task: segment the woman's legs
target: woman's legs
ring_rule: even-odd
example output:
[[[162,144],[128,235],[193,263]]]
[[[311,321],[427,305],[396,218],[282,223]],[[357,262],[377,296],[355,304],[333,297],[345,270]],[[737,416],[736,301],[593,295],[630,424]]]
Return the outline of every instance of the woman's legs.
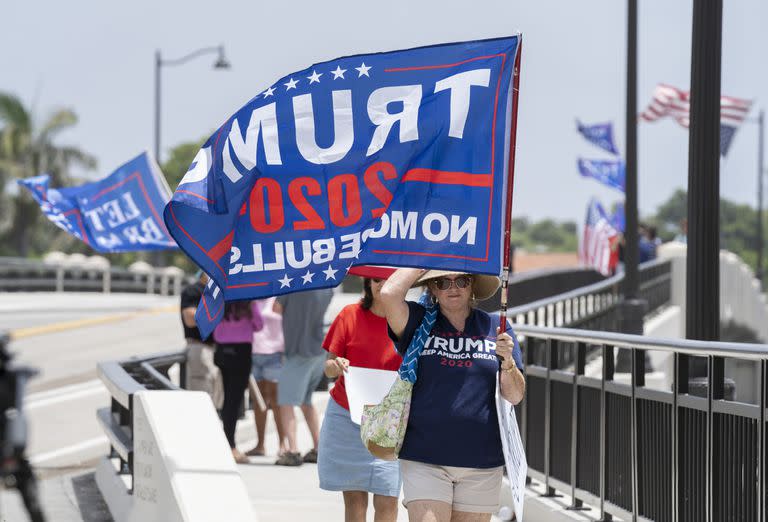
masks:
[[[240,352],[245,350],[226,345],[217,348],[218,354],[216,365],[221,369],[224,392],[224,398],[221,415],[224,431],[231,448],[235,449],[235,430],[239,411],[248,382],[250,374],[250,353],[246,352],[247,359]]]
[[[344,491],[343,495],[345,507],[345,522],[365,522],[368,503],[368,493],[365,491]]]
[[[268,410],[271,410],[276,427],[279,443],[278,453],[281,454],[285,451],[287,451],[287,444],[285,431],[283,427],[282,421],[278,413],[277,402],[277,382],[263,380],[258,382],[258,386]],[[266,422],[266,414],[265,416],[265,424]]]
[[[453,511],[451,519],[450,518],[451,522],[489,522],[491,518],[491,513],[473,513],[467,512]]]
[[[410,522],[451,522],[452,508],[451,504],[445,502],[430,500],[415,500],[408,503],[407,508]]]
[[[265,454],[265,436],[267,417],[269,408],[269,404],[261,389],[260,381],[256,383],[264,401],[266,408],[262,409],[256,399],[255,391],[251,389],[251,400],[253,407],[254,416],[257,438],[257,443],[255,447],[247,453],[250,455],[256,456]]]
[[[395,522],[397,518],[398,502],[398,497],[379,495],[373,494],[373,503],[375,512],[374,515],[374,522]]]

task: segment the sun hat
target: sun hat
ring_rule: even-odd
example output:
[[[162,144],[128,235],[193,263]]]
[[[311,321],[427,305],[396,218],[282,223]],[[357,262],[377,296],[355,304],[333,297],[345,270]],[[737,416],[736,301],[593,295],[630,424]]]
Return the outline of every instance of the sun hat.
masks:
[[[428,270],[415,282],[413,286],[426,285],[430,280],[442,277],[456,275],[468,275],[472,277],[472,287],[474,294],[475,300],[484,300],[490,298],[495,294],[501,283],[499,278],[495,276],[483,274],[474,274],[465,272],[438,270]]]

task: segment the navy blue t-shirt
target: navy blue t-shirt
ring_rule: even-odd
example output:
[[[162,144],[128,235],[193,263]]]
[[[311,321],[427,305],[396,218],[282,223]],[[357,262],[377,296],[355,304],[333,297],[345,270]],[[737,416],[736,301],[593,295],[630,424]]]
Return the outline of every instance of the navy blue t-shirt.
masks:
[[[400,458],[436,465],[476,468],[493,468],[504,464],[495,400],[497,377],[500,363],[495,354],[496,328],[499,324],[499,317],[474,308],[466,321],[464,331],[459,333],[439,311],[432,330],[419,359],[417,379],[413,389],[409,419]],[[425,308],[415,302],[407,302],[409,309],[408,322],[400,340],[390,328],[389,334],[399,352],[404,353],[425,314]],[[515,340],[513,357],[518,368],[522,369],[522,356],[516,337],[507,323],[507,331]]]

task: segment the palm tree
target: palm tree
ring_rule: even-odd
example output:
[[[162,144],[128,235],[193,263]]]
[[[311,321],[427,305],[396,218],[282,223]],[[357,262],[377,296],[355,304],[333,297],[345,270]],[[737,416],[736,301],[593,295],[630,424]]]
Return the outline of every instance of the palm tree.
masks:
[[[0,199],[0,220],[2,224],[4,211],[6,220],[12,216],[7,236],[14,246],[18,255],[25,257],[29,254],[31,233],[40,216],[40,212],[36,203],[25,191],[20,191],[14,198],[11,206],[4,185],[13,178],[25,178],[43,173],[50,173],[52,186],[65,186],[70,179],[70,168],[75,165],[90,169],[96,166],[95,158],[75,147],[58,145],[53,142],[59,133],[77,124],[77,115],[69,109],[56,110],[46,119],[37,125],[31,113],[23,104],[19,98],[11,94],[0,92]]]

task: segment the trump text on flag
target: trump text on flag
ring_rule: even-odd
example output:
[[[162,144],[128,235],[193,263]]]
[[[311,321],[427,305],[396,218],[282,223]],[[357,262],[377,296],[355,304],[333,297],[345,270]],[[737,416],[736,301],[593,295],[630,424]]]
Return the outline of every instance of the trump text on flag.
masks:
[[[504,200],[507,192],[513,101],[512,81],[519,49],[519,36],[341,58],[316,65],[278,80],[240,109],[204,144],[165,210],[166,225],[183,249],[210,274],[226,300],[243,299],[337,285],[351,266],[364,264],[430,267],[499,274],[500,270]]]

